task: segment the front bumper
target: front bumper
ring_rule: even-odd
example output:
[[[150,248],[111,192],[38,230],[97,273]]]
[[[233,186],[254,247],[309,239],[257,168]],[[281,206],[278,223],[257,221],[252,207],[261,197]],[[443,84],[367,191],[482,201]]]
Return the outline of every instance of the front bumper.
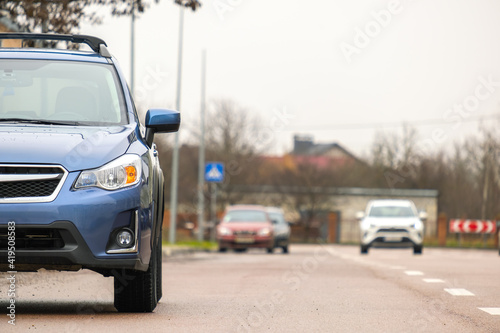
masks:
[[[252,237],[240,238],[233,236],[224,236],[218,238],[219,248],[238,249],[257,248],[264,248],[269,249],[274,247],[274,237],[262,237],[256,236]]]
[[[281,235],[279,235],[275,236],[274,243],[275,247],[281,247],[288,246],[289,244],[289,235],[285,234]]]
[[[86,268],[106,273],[113,269],[126,269],[147,270],[151,250],[152,204],[140,198],[151,198],[147,193],[147,187],[140,184],[135,186],[115,191],[107,191],[96,188],[85,189],[74,191],[71,187],[79,173],[69,173],[67,179],[57,198],[53,202],[39,203],[0,203],[0,245],[0,269],[5,270],[8,258],[5,243],[1,240],[6,234],[8,222],[14,222],[16,235],[24,235],[29,238],[37,237],[37,233],[43,234],[45,238],[51,239],[52,243],[16,242],[15,255],[15,268],[20,271],[24,270],[33,271],[41,268],[63,270],[75,270]],[[110,241],[116,230],[126,226],[136,231],[137,249],[134,253],[108,253],[112,245]]]
[[[408,227],[406,228],[402,227],[396,228],[372,228],[362,231],[361,240],[361,244],[364,246],[370,246],[374,245],[379,246],[418,246],[423,244],[423,231]]]
[[[132,255],[128,258],[123,257],[119,258],[110,255],[106,258],[98,258],[94,256],[87,244],[75,226],[70,221],[57,221],[47,225],[29,225],[17,226],[15,230],[17,237],[15,244],[15,259],[14,268],[8,264],[8,251],[4,249],[6,228],[0,228],[0,241],[2,245],[0,251],[0,271],[14,270],[19,271],[36,271],[41,268],[57,270],[74,271],[84,268],[95,270],[106,275],[113,274],[112,270],[125,269],[146,270],[147,266],[142,263],[136,255]]]

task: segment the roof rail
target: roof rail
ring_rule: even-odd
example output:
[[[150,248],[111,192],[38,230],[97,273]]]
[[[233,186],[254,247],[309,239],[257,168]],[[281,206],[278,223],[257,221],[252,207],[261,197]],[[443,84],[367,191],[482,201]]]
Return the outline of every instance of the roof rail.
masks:
[[[10,39],[33,40],[48,40],[67,41],[75,43],[84,43],[88,45],[93,51],[100,54],[105,57],[112,57],[106,47],[107,45],[104,40],[97,37],[86,35],[55,34],[47,33],[0,33],[0,39]]]

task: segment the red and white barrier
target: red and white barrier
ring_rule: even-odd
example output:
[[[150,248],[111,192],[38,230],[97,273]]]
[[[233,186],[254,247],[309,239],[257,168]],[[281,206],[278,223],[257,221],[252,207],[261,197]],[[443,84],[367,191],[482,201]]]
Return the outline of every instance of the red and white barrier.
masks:
[[[449,233],[474,233],[478,234],[485,233],[495,233],[497,229],[497,222],[489,220],[480,220],[452,219],[449,223]]]

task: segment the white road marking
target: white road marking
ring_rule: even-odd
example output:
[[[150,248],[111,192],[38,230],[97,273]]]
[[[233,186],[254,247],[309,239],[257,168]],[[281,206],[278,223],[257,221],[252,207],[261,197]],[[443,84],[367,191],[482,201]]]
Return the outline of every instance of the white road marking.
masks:
[[[419,276],[424,275],[424,273],[420,271],[405,271],[405,275],[406,274],[410,276]]]
[[[477,308],[479,309],[486,312],[491,315],[500,315],[500,308]]]
[[[445,288],[444,290],[450,294],[454,296],[475,296],[473,293],[465,289],[461,288]]]
[[[444,280],[440,279],[433,278],[429,278],[427,279],[423,279],[424,282],[429,283],[444,283]]]

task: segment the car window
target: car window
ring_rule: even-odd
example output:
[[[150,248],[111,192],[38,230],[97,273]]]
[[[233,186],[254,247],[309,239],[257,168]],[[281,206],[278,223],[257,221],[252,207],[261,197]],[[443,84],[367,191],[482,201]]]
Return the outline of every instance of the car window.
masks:
[[[415,217],[415,214],[411,208],[412,207],[392,206],[376,206],[378,207],[373,207],[370,209],[369,216],[372,217]]]
[[[1,59],[0,64],[0,119],[18,118],[32,120],[45,120],[72,121],[89,125],[103,125],[124,124],[128,123],[123,96],[113,65],[71,61],[23,60]]]
[[[225,216],[224,215],[223,222],[263,222],[268,221],[266,214],[264,212],[252,210],[237,210],[233,211],[229,211]]]

